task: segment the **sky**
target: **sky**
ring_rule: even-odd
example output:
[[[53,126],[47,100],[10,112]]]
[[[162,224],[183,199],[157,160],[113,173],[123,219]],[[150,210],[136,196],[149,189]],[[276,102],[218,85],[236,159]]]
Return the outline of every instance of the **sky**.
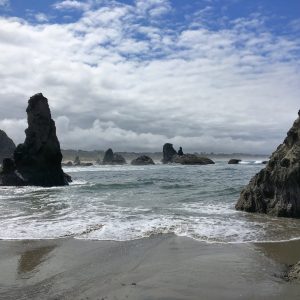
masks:
[[[76,0],[0,0],[0,126],[17,144],[24,141],[27,124],[25,111],[29,97],[41,91],[48,100],[61,145],[65,149],[104,150],[111,146],[115,151],[161,151],[163,144],[169,142],[190,152],[249,153],[271,154],[282,141],[295,119],[300,108],[300,0]]]

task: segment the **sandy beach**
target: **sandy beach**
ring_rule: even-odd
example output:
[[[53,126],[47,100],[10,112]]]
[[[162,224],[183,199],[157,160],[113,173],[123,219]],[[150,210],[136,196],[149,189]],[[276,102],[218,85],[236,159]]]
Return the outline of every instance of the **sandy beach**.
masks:
[[[242,244],[217,244],[199,242],[188,238],[178,237],[174,235],[157,235],[149,238],[125,242],[103,241],[93,241],[70,239],[15,241],[0,241],[0,299],[157,299],[300,299],[300,284],[288,282],[281,278],[288,265],[300,260],[300,241],[295,241],[280,243]]]

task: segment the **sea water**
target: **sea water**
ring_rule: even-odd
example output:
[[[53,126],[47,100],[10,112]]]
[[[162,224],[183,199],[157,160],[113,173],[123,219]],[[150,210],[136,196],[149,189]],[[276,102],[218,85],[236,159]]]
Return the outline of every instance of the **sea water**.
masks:
[[[72,176],[73,183],[65,187],[44,188],[40,187],[0,187],[0,239],[42,239],[71,237],[83,239],[110,240],[131,240],[158,234],[169,233],[209,242],[233,242],[274,241],[295,239],[300,237],[300,220],[272,217],[260,214],[252,214],[236,211],[234,207],[242,189],[257,172],[265,166],[258,161],[246,161],[237,165],[228,165],[226,161],[216,161],[215,165],[194,166],[172,165],[134,166],[128,165],[116,166],[67,167],[63,170]]]

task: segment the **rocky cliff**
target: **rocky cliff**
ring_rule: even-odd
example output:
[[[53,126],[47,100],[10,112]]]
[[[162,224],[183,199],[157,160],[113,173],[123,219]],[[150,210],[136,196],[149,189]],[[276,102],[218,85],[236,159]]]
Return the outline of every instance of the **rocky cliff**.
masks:
[[[242,190],[240,197],[236,205],[236,209],[251,212],[265,213],[276,216],[285,217],[291,217],[300,218],[300,110],[298,116],[292,127],[288,132],[283,144],[279,145],[277,149],[272,155],[265,168],[263,169],[251,179],[250,183]]]
[[[31,97],[28,102],[27,113],[28,127],[25,131],[26,136],[25,141],[23,144],[18,145],[14,152],[13,158],[13,162],[5,164],[10,166],[10,168],[4,168],[3,172],[0,177],[2,184],[9,184],[6,180],[9,176],[10,178],[9,185],[15,185],[12,178],[16,178],[16,185],[58,186],[69,184],[70,177],[65,175],[61,167],[62,156],[58,139],[56,135],[56,129],[55,124],[52,118],[47,99],[40,93]],[[12,172],[12,166],[14,166],[14,170]]]

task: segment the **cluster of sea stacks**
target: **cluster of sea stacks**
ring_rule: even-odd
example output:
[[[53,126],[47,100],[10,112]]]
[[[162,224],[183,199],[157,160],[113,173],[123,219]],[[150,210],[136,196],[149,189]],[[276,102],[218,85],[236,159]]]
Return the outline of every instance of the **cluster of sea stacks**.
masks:
[[[27,113],[28,127],[25,131],[26,137],[24,143],[15,147],[14,142],[0,129],[0,157],[3,161],[0,176],[0,185],[9,186],[23,186],[27,185],[44,186],[59,186],[68,185],[72,178],[62,171],[62,155],[54,121],[52,120],[47,98],[40,93],[31,97],[28,102]],[[297,118],[284,141],[272,155],[265,168],[253,177],[248,184],[242,191],[235,207],[239,210],[269,214],[274,216],[300,218],[300,110]],[[169,142],[163,146],[163,157],[162,161],[164,164],[173,163],[188,165],[198,165],[215,164],[211,159],[193,154],[184,154],[182,148],[177,152]],[[112,149],[107,149],[101,164],[118,165],[126,164],[126,161],[122,155],[113,152]],[[131,165],[154,165],[153,160],[148,156],[143,155],[131,161]],[[67,162],[67,166],[84,166],[93,165],[90,163],[82,163],[77,156],[73,162]],[[300,262],[291,271],[292,277],[300,278]],[[240,163],[239,159],[232,159],[227,163],[232,164]]]

